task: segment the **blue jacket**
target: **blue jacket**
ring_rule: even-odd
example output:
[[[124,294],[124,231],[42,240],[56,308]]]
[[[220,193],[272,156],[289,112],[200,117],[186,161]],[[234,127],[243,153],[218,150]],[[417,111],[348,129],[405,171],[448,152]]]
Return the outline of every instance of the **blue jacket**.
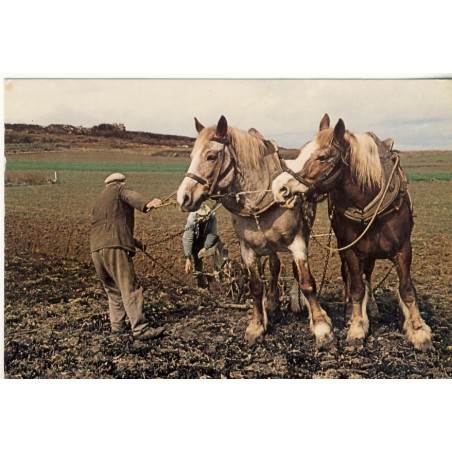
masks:
[[[196,211],[189,214],[183,236],[183,249],[185,258],[190,258],[193,254],[197,254],[198,251],[203,248],[208,249],[212,247],[217,243],[219,239],[217,231],[217,221],[216,214],[212,212],[207,221],[197,222]]]

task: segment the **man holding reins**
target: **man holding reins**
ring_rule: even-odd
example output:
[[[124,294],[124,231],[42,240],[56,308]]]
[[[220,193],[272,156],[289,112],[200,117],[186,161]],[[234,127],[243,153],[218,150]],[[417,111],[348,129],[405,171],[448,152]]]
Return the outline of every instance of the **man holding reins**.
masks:
[[[136,247],[144,251],[144,245],[133,237],[134,229],[134,210],[146,213],[163,203],[158,197],[151,200],[132,190],[125,183],[125,176],[119,173],[113,173],[105,179],[105,187],[97,199],[92,212],[90,242],[91,253],[96,271],[108,296],[109,310],[111,329],[113,333],[127,333],[126,316],[130,322],[131,331],[134,339],[147,340],[161,336],[165,330],[165,327],[152,328],[143,312],[143,289],[139,285],[136,278],[133,262]]]

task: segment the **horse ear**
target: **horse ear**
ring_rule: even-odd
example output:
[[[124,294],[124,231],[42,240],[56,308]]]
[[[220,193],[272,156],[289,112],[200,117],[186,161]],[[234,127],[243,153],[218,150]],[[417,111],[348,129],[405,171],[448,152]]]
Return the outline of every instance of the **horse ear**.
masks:
[[[330,127],[330,119],[327,113],[326,112],[322,119],[319,126],[319,131]]]
[[[224,137],[227,135],[228,125],[226,118],[222,115],[219,121],[218,122],[216,130],[216,135],[219,137]]]
[[[345,133],[345,125],[342,119],[339,119],[334,129],[334,136],[336,139],[336,140],[340,142],[343,141]]]
[[[196,117],[194,118],[195,120],[195,126],[198,133],[200,133],[205,127],[198,121]]]

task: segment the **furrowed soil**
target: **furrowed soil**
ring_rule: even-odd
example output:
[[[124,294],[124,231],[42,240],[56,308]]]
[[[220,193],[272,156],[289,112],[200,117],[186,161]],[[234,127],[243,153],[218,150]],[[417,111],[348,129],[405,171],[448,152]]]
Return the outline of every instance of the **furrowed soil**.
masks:
[[[223,281],[213,281],[209,291],[197,290],[192,277],[184,274],[181,237],[187,216],[174,206],[157,209],[148,215],[136,214],[136,237],[147,243],[150,258],[138,252],[134,260],[137,274],[144,288],[145,312],[153,326],[169,325],[168,335],[150,342],[132,341],[128,335],[111,336],[106,296],[96,276],[89,254],[89,224],[92,205],[108,172],[102,171],[59,171],[57,184],[5,186],[5,374],[7,378],[386,378],[450,378],[452,372],[451,311],[451,217],[452,181],[427,180],[412,182],[409,186],[416,214],[412,240],[414,251],[412,273],[422,316],[432,329],[434,350],[424,353],[416,351],[405,338],[402,329],[403,319],[397,300],[397,280],[394,270],[382,281],[392,264],[382,261],[377,264],[373,278],[376,298],[381,317],[372,320],[370,333],[364,345],[350,349],[345,342],[346,324],[341,296],[342,286],[338,256],[330,258],[320,302],[332,320],[337,344],[331,351],[317,351],[306,313],[294,314],[289,309],[291,270],[289,257],[284,255],[280,287],[284,317],[266,335],[264,341],[251,347],[244,340],[244,333],[251,316],[251,306],[240,264],[238,241],[233,234],[229,214],[221,207],[218,212],[220,234],[229,252],[233,267]],[[176,190],[184,173],[131,172],[127,174],[129,185],[145,195],[163,197]],[[313,274],[319,286],[325,261],[325,251],[312,240],[309,252]],[[314,229],[319,241],[326,243],[329,226],[324,205],[320,205]],[[146,157],[146,162],[171,164],[173,157]],[[85,154],[86,161],[103,161],[101,157]],[[207,261],[206,269],[212,272],[212,263]],[[122,161],[129,162],[135,158],[128,156]],[[136,157],[138,162],[144,162],[145,157]]]

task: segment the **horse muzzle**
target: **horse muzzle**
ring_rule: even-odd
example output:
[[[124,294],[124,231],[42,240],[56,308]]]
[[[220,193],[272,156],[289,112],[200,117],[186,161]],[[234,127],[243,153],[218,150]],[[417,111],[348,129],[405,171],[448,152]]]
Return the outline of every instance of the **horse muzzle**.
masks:
[[[183,181],[177,192],[177,201],[180,205],[180,209],[185,212],[190,212],[198,210],[202,203],[206,198],[204,191],[203,186],[196,184],[190,184],[190,179]]]

